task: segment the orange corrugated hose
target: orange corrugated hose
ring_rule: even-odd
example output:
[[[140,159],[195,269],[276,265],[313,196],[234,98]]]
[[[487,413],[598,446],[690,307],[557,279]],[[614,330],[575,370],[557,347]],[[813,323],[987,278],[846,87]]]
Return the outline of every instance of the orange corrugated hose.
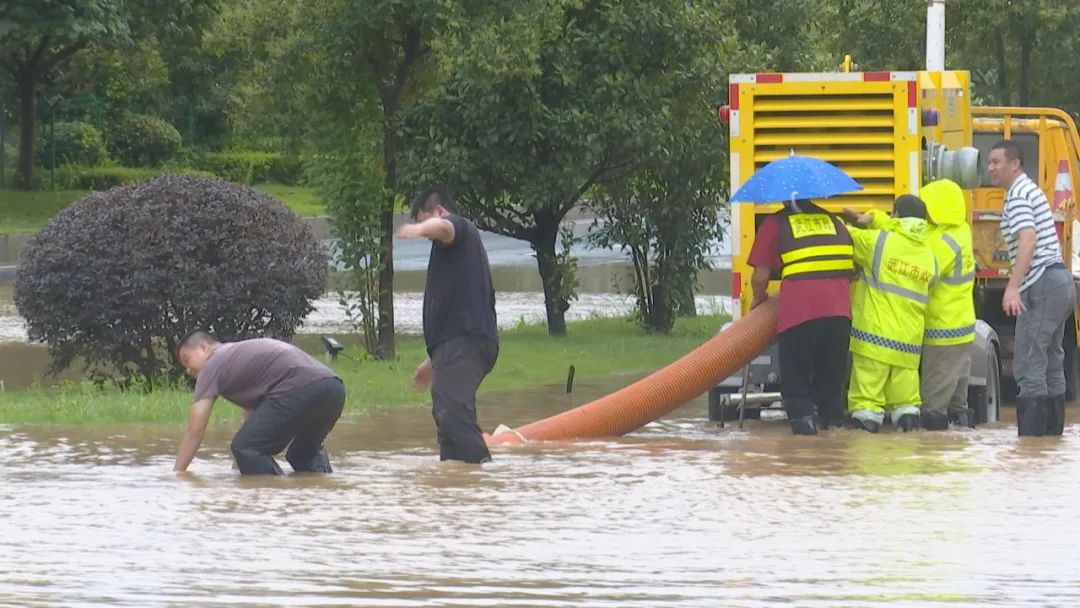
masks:
[[[776,337],[777,317],[776,297],[770,299],[702,345],[666,367],[633,384],[606,396],[563,413],[526,425],[512,431],[485,436],[486,444],[491,447],[528,441],[561,440],[619,436],[631,432],[672,411],[701,394],[747,364],[755,357],[769,347]]]

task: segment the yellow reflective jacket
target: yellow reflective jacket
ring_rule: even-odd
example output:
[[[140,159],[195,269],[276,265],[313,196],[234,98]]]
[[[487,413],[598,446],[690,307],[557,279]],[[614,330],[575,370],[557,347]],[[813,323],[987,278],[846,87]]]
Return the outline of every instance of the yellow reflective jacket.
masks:
[[[929,241],[937,259],[940,277],[931,290],[923,342],[927,345],[951,345],[971,343],[974,339],[976,318],[973,294],[975,275],[975,267],[971,229],[966,220],[965,202],[961,188],[951,180],[937,180],[922,187],[920,195],[926,205],[931,223]]]
[[[934,253],[927,241],[929,231],[927,221],[916,218],[891,219],[880,211],[872,211],[873,222],[868,229],[854,229],[850,231],[854,246],[854,258],[862,273],[854,288],[850,348],[851,352],[895,366],[916,369],[919,365],[929,293],[938,273]]]

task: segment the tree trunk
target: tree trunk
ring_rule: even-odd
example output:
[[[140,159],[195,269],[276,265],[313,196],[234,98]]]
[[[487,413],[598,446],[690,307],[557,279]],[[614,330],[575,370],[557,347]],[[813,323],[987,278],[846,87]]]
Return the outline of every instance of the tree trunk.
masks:
[[[680,287],[676,304],[678,311],[678,316],[683,317],[697,317],[696,303],[694,291],[696,278],[688,281]]]
[[[393,252],[393,226],[395,194],[397,189],[396,172],[396,136],[392,123],[397,106],[384,101],[385,118],[383,137],[385,180],[388,198],[385,202],[380,218],[381,230],[380,238],[381,268],[379,275],[379,284],[378,307],[379,311],[378,332],[378,340],[374,355],[378,360],[392,360],[396,355],[393,283],[394,279]]]
[[[555,244],[559,227],[559,219],[552,217],[537,217],[535,236],[531,244],[536,253],[539,272],[543,283],[547,323],[550,336],[565,336],[567,332],[565,318],[565,313],[569,306],[560,295],[561,279],[555,249]]]
[[[1024,37],[1021,41],[1021,49],[1018,70],[1018,100],[1020,106],[1028,106],[1030,98],[1029,81],[1029,77],[1032,48],[1032,38]]]
[[[1006,51],[1004,37],[999,30],[996,35],[996,57],[998,69],[998,88],[1000,97],[999,104],[1006,106],[1011,105],[1011,96],[1008,85]]]
[[[382,234],[380,236],[380,247],[382,258],[382,265],[379,275],[379,284],[378,307],[379,312],[378,331],[378,339],[375,351],[375,357],[380,360],[390,360],[395,357],[396,351],[394,323],[394,305],[393,282],[394,277],[393,254],[393,211],[391,198],[390,209],[384,209],[381,215]]]
[[[31,189],[34,175],[36,155],[36,76],[30,67],[23,69],[18,80],[18,89],[20,100],[20,146],[18,168],[17,186],[27,190]]]

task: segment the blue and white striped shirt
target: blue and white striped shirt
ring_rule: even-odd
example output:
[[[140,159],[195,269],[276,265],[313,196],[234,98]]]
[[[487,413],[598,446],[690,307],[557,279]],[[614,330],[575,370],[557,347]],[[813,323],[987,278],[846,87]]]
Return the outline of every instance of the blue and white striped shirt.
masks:
[[[1009,260],[1015,265],[1017,259],[1020,230],[1028,228],[1035,230],[1036,242],[1030,269],[1018,288],[1022,292],[1039,279],[1047,268],[1056,263],[1063,263],[1060,244],[1056,230],[1050,205],[1044,193],[1025,173],[1016,178],[1006,194],[1001,225],[1001,231],[1008,248]]]

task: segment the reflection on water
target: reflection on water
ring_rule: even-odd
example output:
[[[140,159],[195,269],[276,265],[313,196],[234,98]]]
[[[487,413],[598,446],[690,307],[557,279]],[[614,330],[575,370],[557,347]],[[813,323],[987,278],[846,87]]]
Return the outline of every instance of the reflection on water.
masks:
[[[437,463],[430,415],[422,408],[385,409],[341,422],[329,441],[336,475],[241,479],[230,468],[227,446],[236,422],[213,425],[191,478],[178,479],[168,472],[181,426],[51,427],[0,428],[0,605],[491,606],[1071,606],[1080,603],[1080,517],[1080,425],[1069,426],[1064,438],[1015,438],[1015,427],[1003,424],[968,432],[894,434],[833,431],[814,438],[792,437],[782,422],[749,421],[744,432],[706,422],[700,401],[626,439],[534,446],[496,452],[494,463],[480,467]],[[480,407],[483,427],[533,420],[613,390],[613,385],[582,384],[570,398],[557,392],[485,395]]]

